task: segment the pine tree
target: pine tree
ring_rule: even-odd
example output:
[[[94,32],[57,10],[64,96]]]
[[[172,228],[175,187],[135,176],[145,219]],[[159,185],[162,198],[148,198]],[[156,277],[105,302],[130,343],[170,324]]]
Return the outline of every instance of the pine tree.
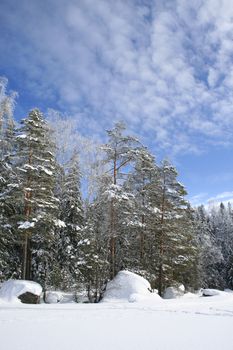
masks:
[[[54,155],[54,146],[51,140],[51,133],[42,114],[38,109],[34,109],[29,113],[28,117],[22,120],[22,126],[19,131],[17,139],[18,147],[18,160],[16,169],[19,183],[14,194],[17,205],[20,210],[17,216],[18,234],[23,238],[22,276],[23,279],[33,279],[41,281],[45,284],[48,278],[49,271],[53,255],[53,245],[55,228],[57,220],[58,202],[54,195],[57,167]]]
[[[177,171],[168,161],[164,161],[161,166],[159,180],[155,185],[157,184],[157,190],[154,199],[155,206],[157,209],[157,216],[154,223],[155,236],[155,240],[157,247],[158,261],[157,259],[158,266],[157,271],[158,275],[157,284],[159,294],[162,295],[164,288],[175,282],[182,283],[183,267],[187,265],[192,260],[195,253],[192,244],[192,235],[189,229],[190,223],[186,214],[188,203],[184,198],[186,192],[184,188],[177,180]]]
[[[157,175],[155,175],[158,170],[153,157],[146,148],[143,147],[138,150],[133,171],[129,175],[125,185],[126,189],[134,195],[134,207],[131,213],[132,217],[128,225],[129,236],[130,244],[129,248],[130,256],[129,258],[130,262],[130,268],[144,275],[146,274],[148,279],[148,273],[150,270],[151,236],[150,225],[153,214],[155,214],[150,198],[156,189],[151,185],[152,179]]]
[[[121,267],[121,259],[119,259],[119,250],[122,240],[122,236],[120,240],[120,224],[119,220],[121,216],[120,214],[120,210],[124,202],[129,200],[129,195],[125,193],[122,187],[122,183],[123,177],[122,170],[126,168],[135,158],[135,156],[139,143],[133,136],[124,136],[123,132],[125,129],[124,123],[116,123],[114,129],[107,131],[108,137],[109,139],[107,144],[101,147],[105,154],[105,164],[107,164],[109,168],[108,172],[112,179],[112,182],[104,191],[105,200],[107,205],[106,212],[107,234],[109,238],[109,252],[110,274],[110,278],[113,278],[117,272]]]

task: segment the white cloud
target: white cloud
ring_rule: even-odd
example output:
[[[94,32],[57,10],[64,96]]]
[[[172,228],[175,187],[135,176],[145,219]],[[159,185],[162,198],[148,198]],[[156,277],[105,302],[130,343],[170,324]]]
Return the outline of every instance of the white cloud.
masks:
[[[233,196],[233,191],[225,191],[227,192],[223,192],[219,194],[212,199],[217,200],[222,200],[220,199],[226,200],[228,198],[232,198]]]
[[[0,59],[6,66],[5,57],[8,63],[19,70],[25,76],[24,87],[50,106],[56,101],[57,108],[66,109],[73,117],[82,115],[83,125],[92,133],[94,124],[98,133],[115,119],[124,119],[129,125],[129,129],[145,138],[149,136],[156,147],[173,153],[198,152],[208,144],[229,145],[232,141],[230,130],[233,126],[233,81],[232,56],[233,8],[227,0],[199,0],[191,2],[183,0],[165,1],[159,0],[151,2],[102,0],[95,2],[91,0],[58,0],[48,0],[45,7],[43,2],[32,2],[25,0],[19,2],[15,0],[14,12],[9,4],[2,5],[0,21],[8,36],[0,36],[0,46],[5,48],[5,55]]]

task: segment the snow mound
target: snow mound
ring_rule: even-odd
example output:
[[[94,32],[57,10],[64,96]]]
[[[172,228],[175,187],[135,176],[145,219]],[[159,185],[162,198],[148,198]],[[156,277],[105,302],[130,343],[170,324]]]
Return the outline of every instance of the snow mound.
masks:
[[[125,270],[119,272],[112,281],[108,282],[104,296],[101,302],[120,302],[124,301],[129,302],[137,302],[150,300],[157,301],[162,299],[156,294],[150,292],[151,287],[149,282],[147,280],[140,276],[131,272]]]
[[[185,289],[183,285],[180,285],[176,287],[175,286],[171,287],[167,287],[164,292],[163,297],[165,299],[173,299],[178,298],[184,295],[184,293]]]
[[[8,302],[19,302],[21,301],[17,298],[21,295],[27,292],[31,293],[35,295],[40,296],[42,292],[42,287],[37,283],[32,281],[22,280],[12,280],[14,279],[6,281],[2,285],[0,291],[0,298]]]

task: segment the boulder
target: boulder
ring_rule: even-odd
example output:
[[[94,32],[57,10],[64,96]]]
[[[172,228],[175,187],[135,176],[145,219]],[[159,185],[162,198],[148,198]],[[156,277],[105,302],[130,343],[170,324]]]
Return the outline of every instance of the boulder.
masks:
[[[22,303],[29,304],[39,304],[40,302],[40,296],[34,294],[30,292],[25,292],[27,293],[24,293],[18,296],[18,298]]]

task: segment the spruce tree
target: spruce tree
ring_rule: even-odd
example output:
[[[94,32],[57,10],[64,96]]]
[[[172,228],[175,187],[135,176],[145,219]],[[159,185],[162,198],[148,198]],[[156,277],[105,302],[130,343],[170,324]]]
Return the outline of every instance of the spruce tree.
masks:
[[[197,263],[198,275],[198,286],[204,288],[219,288],[222,283],[222,279],[221,275],[218,270],[218,266],[222,264],[223,258],[221,251],[221,247],[217,245],[216,239],[213,233],[213,227],[209,215],[203,205],[196,208],[194,215],[194,223],[195,235],[197,243],[198,249],[198,259]]]
[[[64,223],[63,227],[60,228],[58,246],[58,258],[60,265],[60,270],[63,278],[66,282],[66,288],[73,285],[77,284],[80,277],[79,264],[79,244],[82,239],[82,232],[84,221],[84,215],[83,204],[81,194],[81,177],[78,153],[75,151],[66,167],[63,180],[63,187],[60,206],[61,213],[60,214],[60,218]]]
[[[15,93],[8,94],[6,93],[7,79],[0,79],[0,279],[5,279],[13,276],[17,277],[19,273],[19,254],[18,243],[15,234],[14,228],[11,222],[10,218],[13,214],[15,210],[14,202],[11,199],[11,194],[14,187],[17,182],[14,169],[15,149],[15,125],[13,115]],[[13,182],[14,186],[11,186]]]
[[[82,278],[81,280],[84,284],[86,288],[89,301],[92,302],[97,302],[101,299],[106,282],[109,277],[108,248],[108,241],[103,228],[103,211],[101,202],[95,201],[93,203],[87,206],[86,211],[85,224],[82,231],[82,240],[80,241],[78,246],[79,250],[79,268]]]
[[[230,277],[229,272],[231,269],[231,264],[233,252],[233,230],[232,213],[230,213],[229,208],[226,208],[224,204],[220,203],[219,207],[213,207],[210,213],[210,221],[212,233],[215,241],[221,252],[222,256],[222,260],[216,264],[216,273],[219,277],[219,279],[217,287],[221,289],[228,288],[231,286],[228,283]]]

